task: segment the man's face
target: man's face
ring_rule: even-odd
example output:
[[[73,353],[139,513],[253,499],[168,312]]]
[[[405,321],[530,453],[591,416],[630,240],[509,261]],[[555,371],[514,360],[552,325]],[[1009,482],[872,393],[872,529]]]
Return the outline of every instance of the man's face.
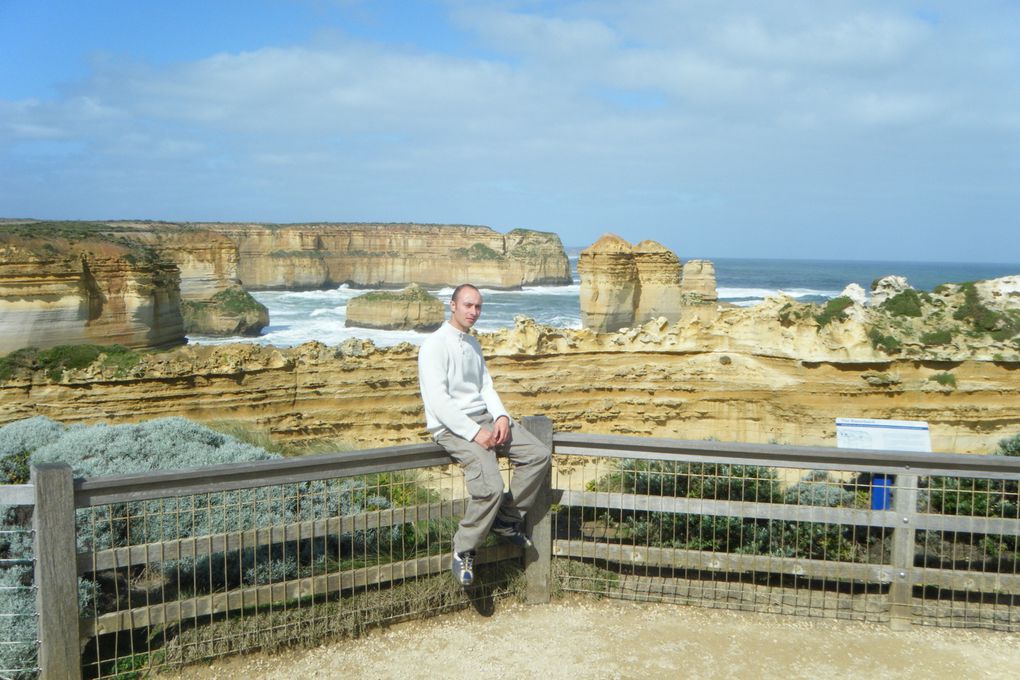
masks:
[[[463,288],[456,299],[451,301],[451,324],[462,332],[467,332],[475,323],[481,314],[482,306],[482,299],[479,292],[471,288]]]

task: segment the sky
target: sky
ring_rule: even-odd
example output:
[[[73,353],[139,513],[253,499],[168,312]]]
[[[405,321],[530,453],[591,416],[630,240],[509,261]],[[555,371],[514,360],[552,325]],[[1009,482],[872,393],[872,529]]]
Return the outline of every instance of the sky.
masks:
[[[1020,2],[1002,1],[678,0],[436,0],[121,0],[0,0],[0,216],[48,219],[129,219],[274,222],[347,221],[470,224],[555,231],[566,246],[587,246],[609,231],[634,242],[653,238],[680,256],[1020,263]]]

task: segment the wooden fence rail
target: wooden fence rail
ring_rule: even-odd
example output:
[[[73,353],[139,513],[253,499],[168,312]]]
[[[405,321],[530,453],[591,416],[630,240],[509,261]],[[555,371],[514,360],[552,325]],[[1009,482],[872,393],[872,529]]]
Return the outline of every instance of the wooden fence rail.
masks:
[[[548,418],[527,418],[525,425],[553,448],[557,456],[751,465],[784,468],[871,472],[897,476],[893,507],[879,510],[665,496],[550,487],[528,519],[536,548],[525,555],[528,601],[547,602],[552,589],[552,562],[554,558],[579,558],[716,572],[766,572],[822,578],[846,578],[889,586],[891,621],[895,628],[910,625],[913,587],[930,584],[1020,595],[1020,575],[914,566],[916,531],[966,532],[1020,537],[1020,518],[937,515],[918,511],[918,479],[937,474],[996,480],[1020,481],[1020,459],[992,456],[867,451],[555,433]],[[77,577],[181,559],[394,526],[423,520],[454,519],[463,512],[463,498],[292,522],[285,525],[78,552],[75,534],[75,512],[104,506],[450,465],[449,456],[435,444],[418,445],[172,472],[73,480],[68,466],[52,465],[34,467],[32,485],[8,491],[4,498],[34,505],[35,551],[40,631],[39,662],[43,678],[79,678],[79,643],[82,637],[177,621],[193,616],[298,599],[319,593],[344,591],[357,586],[382,586],[415,575],[438,573],[449,567],[449,555],[417,556],[345,571],[316,574],[265,585],[243,586],[206,596],[156,602],[80,620],[77,605]],[[631,512],[721,516],[784,522],[812,522],[874,528],[892,534],[891,559],[885,564],[851,562],[634,545],[557,535],[551,504]],[[502,545],[483,556],[483,560],[514,559],[521,552]]]

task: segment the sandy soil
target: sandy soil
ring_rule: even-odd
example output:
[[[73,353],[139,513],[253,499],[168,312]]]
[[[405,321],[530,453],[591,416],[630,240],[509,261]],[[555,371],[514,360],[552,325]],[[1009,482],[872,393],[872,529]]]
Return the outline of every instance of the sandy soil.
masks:
[[[502,604],[488,617],[472,610],[378,630],[358,640],[272,655],[254,655],[220,660],[164,676],[191,680],[348,677],[353,678],[545,678],[568,679],[615,678],[758,678],[795,679],[1000,678],[1014,677],[1020,667],[1020,634],[922,628],[896,633],[881,625],[711,610],[672,605],[574,599],[541,606]]]

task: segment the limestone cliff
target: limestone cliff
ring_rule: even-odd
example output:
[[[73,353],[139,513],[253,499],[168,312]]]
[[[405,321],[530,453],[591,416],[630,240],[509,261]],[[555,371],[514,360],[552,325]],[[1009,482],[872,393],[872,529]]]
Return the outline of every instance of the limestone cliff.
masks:
[[[437,329],[445,321],[445,308],[441,301],[417,284],[413,284],[400,292],[376,291],[352,298],[347,304],[346,317],[346,326],[393,330],[431,331]]]
[[[179,299],[179,271],[175,265],[162,259],[153,251],[128,241],[107,239],[88,224],[64,225],[58,231],[10,224],[0,229],[0,354],[30,346],[42,348],[74,343],[117,344],[132,348],[163,347],[183,343],[185,339]]]
[[[526,285],[558,285],[571,283],[569,264],[561,242],[556,234],[515,229],[504,236],[486,227],[450,225],[388,224],[305,224],[299,225],[205,224],[194,226],[213,230],[227,237],[235,244],[238,254],[238,276],[246,289],[306,289],[331,287],[346,283],[358,287],[402,287],[414,282],[435,288],[469,282],[482,287],[510,289]]]
[[[625,240],[612,234],[605,234],[594,244],[580,253],[578,264],[578,271],[580,278],[580,308],[583,327],[598,331],[608,331],[630,326],[633,322],[636,301],[640,293],[632,246]]]
[[[716,301],[714,270],[710,262],[700,260],[689,263],[681,269],[681,262],[674,253],[655,241],[644,241],[632,247],[628,242],[612,234],[607,234],[581,253],[577,268],[581,279],[580,303],[583,326],[599,332],[609,332],[641,324],[653,319],[663,318],[670,323],[685,318],[706,317],[702,309],[695,312],[690,307],[707,304],[712,305]],[[708,311],[715,313],[712,306]]]
[[[776,298],[753,308],[722,308],[716,321],[651,322],[619,334],[548,328],[521,317],[513,329],[479,336],[497,387],[513,414],[547,414],[559,430],[751,442],[834,445],[835,417],[887,418],[929,421],[936,451],[990,452],[1000,438],[1020,431],[1020,383],[1016,379],[1020,350],[994,360],[995,349],[1006,351],[1006,343],[989,338],[970,345],[971,356],[890,355],[873,345],[864,322],[833,313],[823,325],[821,305],[790,309],[791,299]],[[239,420],[290,440],[342,439],[364,447],[426,440],[416,367],[417,348],[408,344],[378,349],[368,341],[350,340],[335,348],[313,343],[286,350],[252,345],[188,346],[160,354],[146,354],[127,371],[99,362],[51,381],[44,370],[16,370],[0,386],[0,423],[40,413],[65,422],[99,421],[121,422],[180,414],[198,420]]]
[[[641,324],[652,319],[662,317],[671,323],[680,319],[682,303],[680,292],[681,278],[681,265],[676,255],[667,248],[654,241],[646,240],[634,246],[633,252],[640,293],[635,303],[633,324]]]

